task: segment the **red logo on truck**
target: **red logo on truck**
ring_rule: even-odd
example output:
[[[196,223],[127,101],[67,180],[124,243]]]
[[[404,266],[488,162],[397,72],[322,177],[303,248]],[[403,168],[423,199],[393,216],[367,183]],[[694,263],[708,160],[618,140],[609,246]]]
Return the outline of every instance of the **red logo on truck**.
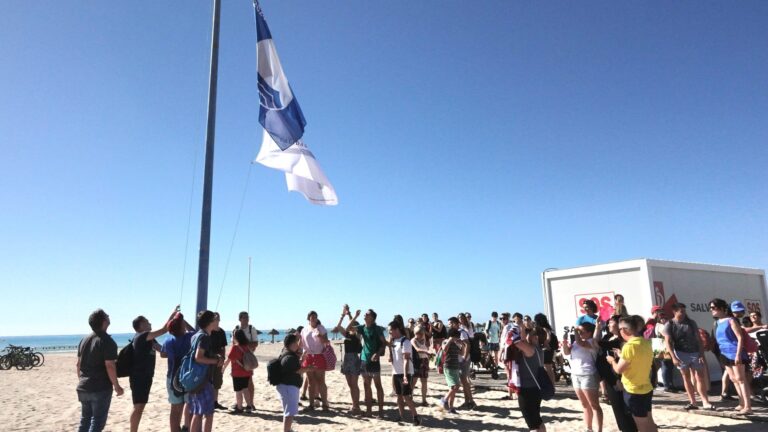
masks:
[[[606,321],[614,314],[614,307],[613,303],[614,299],[614,292],[608,292],[604,293],[578,294],[575,297],[575,304],[578,317],[585,314],[583,303],[586,300],[593,300],[598,307],[598,313],[600,321]]]

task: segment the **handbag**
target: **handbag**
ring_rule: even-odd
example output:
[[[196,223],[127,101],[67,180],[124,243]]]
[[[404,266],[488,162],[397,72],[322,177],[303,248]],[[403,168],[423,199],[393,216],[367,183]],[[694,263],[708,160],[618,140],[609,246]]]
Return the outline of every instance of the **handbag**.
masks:
[[[555,389],[554,386],[546,372],[546,371],[542,365],[542,359],[537,349],[537,356],[539,359],[539,366],[535,375],[533,373],[528,363],[527,359],[523,355],[523,361],[540,392],[542,400],[549,400],[553,398],[555,393]]]
[[[329,344],[325,346],[322,352],[323,358],[324,356],[326,366],[325,370],[330,371],[334,370],[336,365],[337,359],[335,352],[332,346]]]
[[[258,360],[254,353],[247,349],[239,347],[243,355],[242,359],[242,363],[240,364],[245,370],[250,371],[255,370],[258,366]]]

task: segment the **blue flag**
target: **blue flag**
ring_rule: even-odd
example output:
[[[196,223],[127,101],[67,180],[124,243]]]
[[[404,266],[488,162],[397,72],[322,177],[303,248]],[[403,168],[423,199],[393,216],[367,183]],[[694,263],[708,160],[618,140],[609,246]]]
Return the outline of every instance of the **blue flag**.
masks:
[[[254,0],[255,15],[257,30],[258,86],[260,102],[259,122],[283,151],[302,138],[306,121],[284,73],[269,29],[257,0]]]

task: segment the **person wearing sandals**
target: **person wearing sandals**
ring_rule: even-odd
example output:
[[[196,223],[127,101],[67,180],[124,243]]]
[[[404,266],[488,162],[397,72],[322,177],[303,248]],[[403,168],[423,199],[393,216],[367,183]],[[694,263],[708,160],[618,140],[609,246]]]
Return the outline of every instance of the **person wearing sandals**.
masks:
[[[322,402],[322,408],[324,412],[330,409],[327,397],[327,386],[325,382],[325,378],[326,362],[323,353],[325,347],[328,342],[327,335],[327,331],[323,325],[319,322],[317,313],[314,311],[310,311],[307,316],[308,324],[301,332],[301,345],[304,351],[302,363],[302,367],[306,369],[312,366],[312,368],[307,370],[307,379],[309,382],[309,404],[306,408],[306,411],[313,411],[315,399],[320,398]]]
[[[361,343],[360,336],[357,330],[359,323],[352,318],[348,305],[344,305],[342,313],[338,323],[333,332],[337,332],[343,335],[344,356],[341,368],[341,372],[345,377],[350,390],[352,402],[352,407],[349,414],[356,415],[360,414],[359,398],[360,392],[358,383],[362,364],[360,356],[363,348]],[[346,328],[341,326],[345,316],[349,316],[350,321]],[[360,312],[358,309],[355,316],[359,316]]]
[[[529,431],[546,432],[546,427],[541,416],[541,407],[542,397],[541,386],[536,375],[539,368],[543,368],[543,353],[539,345],[535,333],[528,333],[525,326],[517,326],[510,331],[512,344],[520,351],[519,359],[520,367],[519,366],[520,386],[518,396],[518,404]]]
[[[642,317],[636,316],[622,317],[619,322],[619,331],[625,342],[622,348],[619,361],[612,357],[607,358],[615,373],[622,375],[622,384],[624,388],[624,403],[632,415],[639,432],[654,432],[658,430],[652,416],[652,408],[653,388],[650,378],[653,360],[653,351],[650,341],[639,335],[643,328],[644,321]]]
[[[460,359],[465,349],[470,348],[460,340],[460,331],[456,328],[450,328],[447,332],[448,338],[444,341],[442,346],[443,358],[443,372],[449,391],[440,401],[440,406],[446,411],[452,414],[457,413],[454,407],[455,396],[461,384],[460,373]]]
[[[743,337],[750,337],[743,334],[740,324],[728,314],[728,305],[724,300],[717,298],[710,302],[711,315],[716,319],[715,336],[720,352],[720,360],[725,367],[727,373],[735,387],[739,398],[739,405],[735,408],[738,414],[747,415],[752,413],[751,404],[751,390],[747,384],[745,365],[747,358]],[[731,305],[731,309],[744,309],[740,302],[735,302]]]
[[[301,367],[301,363],[298,355],[300,343],[300,339],[297,333],[286,335],[284,342],[284,347],[280,356],[280,382],[276,387],[283,409],[283,428],[284,432],[290,432],[294,418],[298,414],[299,400],[299,394],[303,379],[301,375],[306,372],[311,372],[315,367],[311,364],[305,367]]]
[[[597,325],[585,322],[576,327],[575,339],[572,345],[568,340],[563,340],[563,354],[571,356],[570,362],[572,382],[575,392],[584,410],[583,418],[588,432],[592,432],[593,419],[596,419],[598,432],[602,432],[603,420],[603,412],[600,406],[598,392],[600,379],[597,373],[596,363],[599,347],[597,341],[601,333],[599,320]]]
[[[391,347],[392,357],[393,382],[397,398],[397,402],[399,417],[398,422],[404,421],[404,406],[407,404],[412,416],[412,422],[416,427],[421,424],[412,396],[412,384],[414,373],[413,361],[411,358],[412,352],[412,345],[406,334],[402,333],[402,327],[398,322],[394,321],[389,324],[389,333],[393,341],[393,346]]]
[[[363,340],[363,348],[361,354],[361,373],[363,380],[365,396],[366,410],[367,415],[371,417],[373,400],[371,384],[375,385],[377,393],[378,411],[379,416],[383,416],[384,398],[384,392],[380,375],[381,368],[380,359],[385,353],[388,343],[384,335],[384,329],[376,324],[377,313],[373,310],[369,308],[364,315],[364,325],[359,325],[356,329],[357,334],[361,335]],[[358,310],[352,320],[356,321],[359,315],[360,311]]]
[[[715,410],[709,400],[705,385],[705,381],[709,379],[705,374],[704,364],[705,360],[703,348],[699,340],[697,323],[686,315],[686,306],[682,303],[676,303],[671,306],[673,317],[665,325],[663,332],[666,348],[671,355],[673,364],[680,370],[683,379],[683,383],[690,403],[684,408],[688,410],[697,409],[695,392],[697,389],[703,401],[703,408],[707,410]],[[694,374],[698,388],[693,387],[692,374]]]
[[[416,350],[421,361],[419,369],[414,372],[414,379],[419,379],[421,384],[422,406],[428,406],[427,399],[427,391],[429,371],[430,350],[429,345],[429,340],[425,328],[418,324],[415,328],[415,335],[411,340],[411,344]]]
[[[232,411],[235,414],[240,414],[245,411],[243,403],[245,401],[247,407],[253,406],[253,395],[248,388],[248,384],[253,375],[253,371],[245,369],[243,363],[243,358],[246,350],[249,350],[249,339],[243,329],[238,329],[234,332],[233,339],[233,345],[227,359],[222,367],[222,371],[226,370],[228,365],[232,365],[231,373],[234,390],[236,394],[236,403]]]

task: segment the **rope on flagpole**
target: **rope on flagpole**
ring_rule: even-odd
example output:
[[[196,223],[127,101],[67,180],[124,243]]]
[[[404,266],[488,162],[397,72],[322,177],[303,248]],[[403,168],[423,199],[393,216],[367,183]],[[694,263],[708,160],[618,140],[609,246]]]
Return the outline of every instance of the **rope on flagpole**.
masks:
[[[225,264],[224,272],[216,304],[214,311],[218,311],[219,306],[225,283],[233,249],[237,234],[242,212],[247,194],[253,164],[249,163],[249,166],[247,175],[236,220],[235,226]]]
[[[193,203],[195,188],[198,158],[200,149],[199,146],[195,146],[195,150],[193,159],[193,163],[191,187],[189,199],[188,214],[188,221],[186,231],[186,235],[181,283],[178,304],[182,304],[184,290],[186,271],[188,256],[189,241],[190,235],[192,214],[193,210]]]

